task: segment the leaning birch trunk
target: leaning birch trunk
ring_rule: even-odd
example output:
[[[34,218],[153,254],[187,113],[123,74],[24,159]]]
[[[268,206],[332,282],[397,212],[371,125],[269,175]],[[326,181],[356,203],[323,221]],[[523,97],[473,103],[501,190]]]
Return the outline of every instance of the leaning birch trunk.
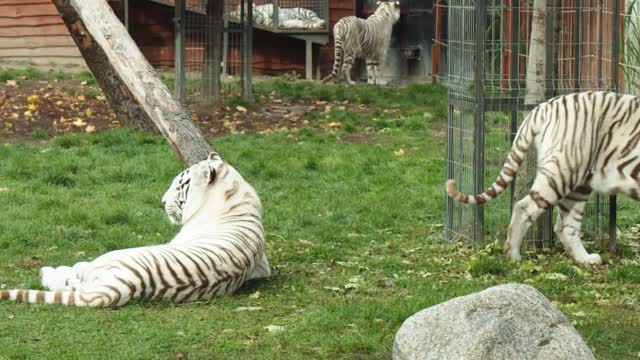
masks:
[[[210,145],[182,107],[173,97],[167,87],[160,79],[157,73],[148,62],[105,0],[52,0],[70,32],[80,51],[114,111],[126,126],[147,130],[158,129],[182,160],[189,165],[206,158],[212,149]]]

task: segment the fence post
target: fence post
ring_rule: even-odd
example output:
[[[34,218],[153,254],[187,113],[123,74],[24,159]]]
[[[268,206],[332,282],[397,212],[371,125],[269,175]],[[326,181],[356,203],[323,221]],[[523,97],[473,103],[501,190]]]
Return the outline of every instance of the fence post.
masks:
[[[613,11],[613,20],[612,43],[613,47],[612,54],[612,74],[614,90],[619,91],[619,69],[620,41],[625,39],[620,39],[621,34],[620,29],[621,24],[620,21],[621,12],[620,5],[620,0],[614,0]],[[609,252],[617,252],[617,235],[616,231],[617,221],[616,217],[617,215],[617,199],[615,195],[611,195],[609,202]]]
[[[485,130],[484,132],[485,106],[484,75],[484,52],[486,20],[486,2],[481,0],[476,3],[475,16],[475,77],[475,91],[476,103],[474,125],[474,191],[476,194],[484,192],[485,149]],[[475,219],[473,241],[476,243],[482,242],[484,235],[484,208],[482,204],[475,207]]]
[[[175,73],[174,90],[175,95],[178,102],[184,103],[185,63],[185,53],[184,19],[186,11],[186,5],[185,0],[175,0],[174,16],[175,36],[175,58],[174,69]]]

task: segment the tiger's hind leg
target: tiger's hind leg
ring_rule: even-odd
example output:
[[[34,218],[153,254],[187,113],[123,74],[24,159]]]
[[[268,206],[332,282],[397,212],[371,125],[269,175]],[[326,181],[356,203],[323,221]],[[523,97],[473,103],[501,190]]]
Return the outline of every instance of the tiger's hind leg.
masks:
[[[373,61],[369,59],[366,59],[367,79],[367,84],[372,85],[376,84],[376,68]]]
[[[559,212],[554,230],[568,255],[573,258],[576,262],[583,264],[596,265],[602,264],[602,260],[599,254],[589,254],[585,248],[580,238],[581,228],[584,213],[588,197],[588,193],[578,192],[574,192],[559,201],[558,208]]]
[[[351,78],[351,70],[353,66],[355,59],[355,55],[353,51],[344,50],[344,57],[342,66],[341,71],[343,79],[347,82],[348,85],[355,85],[356,83]]]
[[[504,254],[513,261],[521,261],[520,250],[522,241],[529,228],[543,212],[558,201],[558,195],[547,185],[545,177],[537,176],[529,194],[524,198],[515,204],[509,227],[507,240],[504,247]]]
[[[262,253],[257,260],[257,261],[252,272],[248,275],[247,280],[263,278],[266,278],[270,276],[270,267],[265,253]]]

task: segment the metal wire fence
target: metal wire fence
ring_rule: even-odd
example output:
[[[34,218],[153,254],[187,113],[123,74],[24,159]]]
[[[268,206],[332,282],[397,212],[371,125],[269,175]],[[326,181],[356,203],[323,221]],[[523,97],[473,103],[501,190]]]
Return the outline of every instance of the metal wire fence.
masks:
[[[251,11],[251,0],[180,0],[174,2],[178,8],[176,32],[177,41],[176,70],[176,86],[178,97],[187,103],[210,104],[225,100],[230,97],[251,96],[251,51],[252,29],[250,25]],[[237,18],[231,19],[231,12],[239,9]],[[181,13],[179,6],[185,6]]]
[[[495,180],[503,165],[518,127],[527,113],[540,102],[563,93],[587,90],[616,90],[620,84],[618,74],[620,30],[620,3],[613,0],[450,0],[441,4],[448,14],[448,38],[445,44],[448,70],[442,81],[447,86],[449,99],[447,177],[456,179],[461,190],[467,193],[480,193]],[[475,207],[462,205],[446,198],[446,240],[462,238],[478,242],[488,238],[506,238],[512,206],[529,191],[535,172],[535,152],[530,151],[511,188],[500,197],[487,205]],[[615,198],[594,195],[588,204],[583,230],[594,237],[615,236]],[[553,210],[547,212],[526,237],[540,246],[552,240]],[[527,69],[535,69],[542,84],[542,93],[533,93]],[[544,17],[544,21],[535,25],[533,20],[536,13]]]

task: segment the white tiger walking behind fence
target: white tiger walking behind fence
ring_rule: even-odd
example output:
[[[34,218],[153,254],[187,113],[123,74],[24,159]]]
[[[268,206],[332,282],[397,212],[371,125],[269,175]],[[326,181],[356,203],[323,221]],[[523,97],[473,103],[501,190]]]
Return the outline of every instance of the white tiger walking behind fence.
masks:
[[[528,114],[519,129],[503,168],[495,182],[482,194],[466,195],[458,191],[455,180],[449,179],[446,185],[447,194],[457,201],[470,204],[483,204],[495,198],[506,189],[515,176],[527,151],[534,142],[537,150],[537,170],[534,182],[528,195],[517,203],[514,208],[504,249],[505,256],[519,262],[521,242],[529,227],[548,207],[557,205],[559,211],[554,230],[567,253],[580,264],[602,264],[601,255],[588,253],[580,238],[581,225],[588,196],[593,191],[607,194],[624,193],[636,200],[640,199],[640,97],[600,91],[577,93],[557,97],[539,105]]]
[[[218,154],[212,153],[209,158],[188,168],[175,177],[162,200],[170,222],[183,225],[180,231],[168,244],[113,251],[103,255],[90,262],[82,262],[70,267],[64,266],[57,268],[45,267],[41,269],[41,283],[49,291],[37,290],[0,290],[0,300],[24,302],[99,307],[119,307],[134,299],[146,300],[167,299],[174,303],[209,299],[217,295],[231,294],[247,280],[271,275],[266,255],[261,203],[255,191],[235,169],[222,160]]]
[[[331,74],[320,81],[324,84],[332,79],[337,82],[344,79],[350,86],[356,84],[351,78],[351,70],[356,58],[365,58],[367,67],[367,74],[368,84],[384,85],[381,68],[384,64],[391,39],[392,27],[400,20],[400,3],[395,1],[378,2],[376,12],[366,19],[350,16],[340,19],[335,25],[333,30],[334,38],[334,64]]]

